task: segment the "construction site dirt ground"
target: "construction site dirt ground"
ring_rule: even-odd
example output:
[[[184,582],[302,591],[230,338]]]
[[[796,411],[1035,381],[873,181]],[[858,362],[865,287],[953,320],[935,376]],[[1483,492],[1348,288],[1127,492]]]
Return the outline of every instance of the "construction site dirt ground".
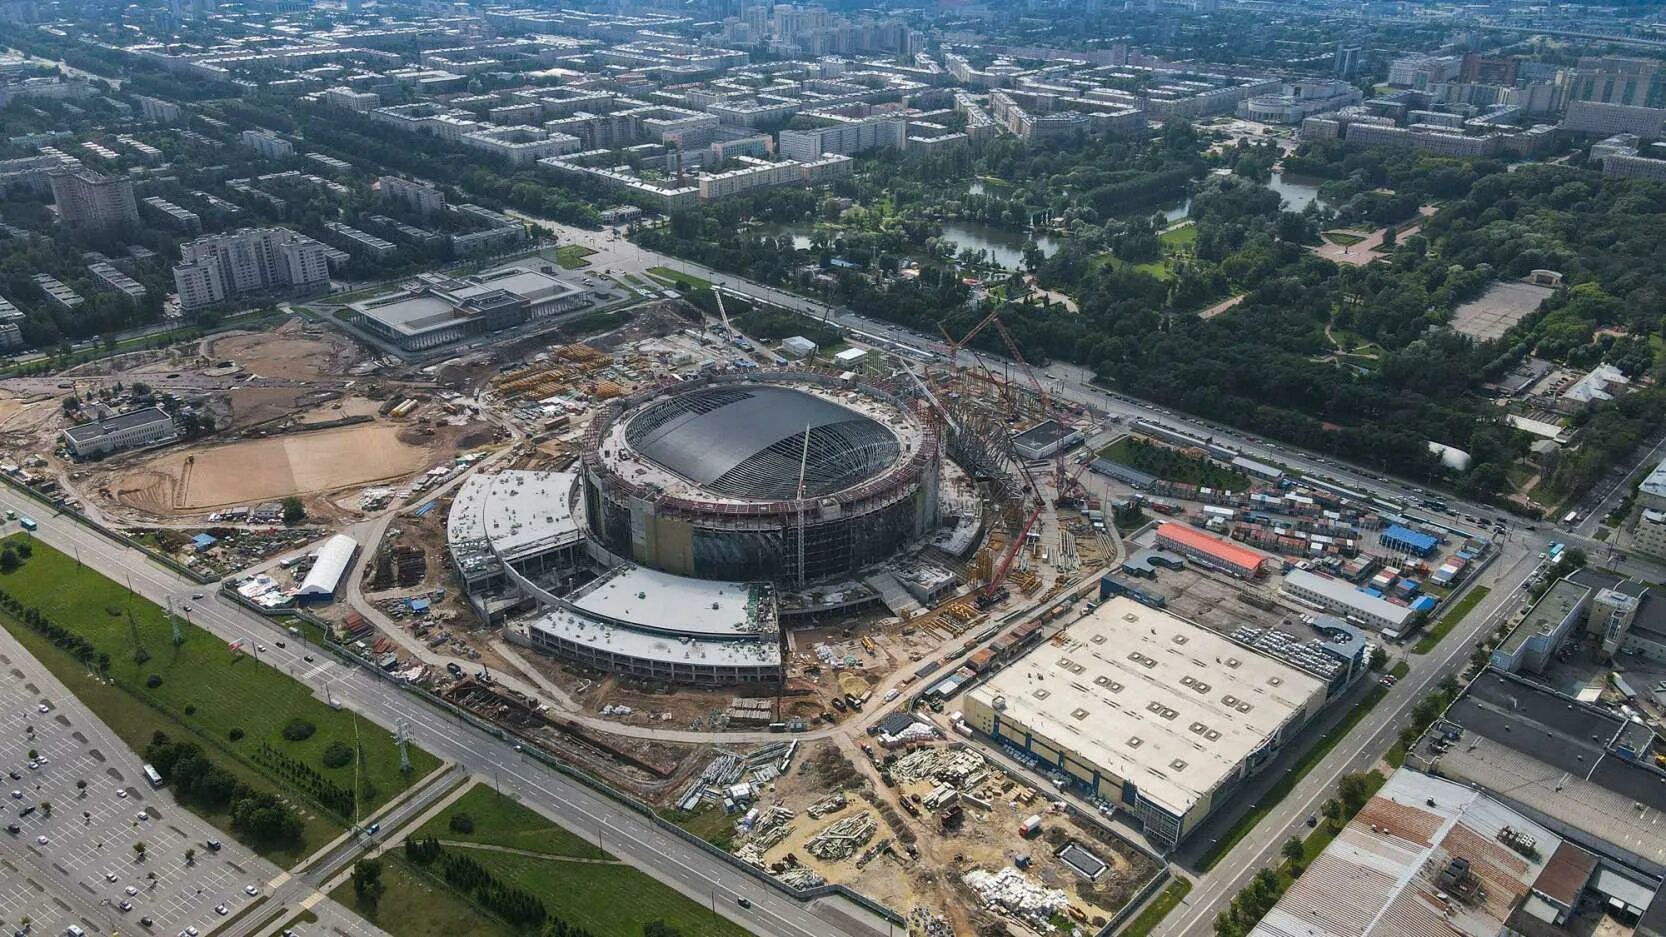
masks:
[[[877,770],[861,753],[831,740],[810,745],[792,771],[778,779],[756,803],[762,810],[778,803],[794,812],[789,834],[762,854],[765,868],[784,862],[811,869],[829,881],[841,883],[901,911],[924,906],[949,918],[957,933],[975,933],[999,917],[981,908],[982,902],[960,879],[973,868],[996,872],[1027,856],[1026,875],[1045,887],[1062,889],[1087,919],[1085,932],[1097,931],[1156,871],[1156,863],[1137,849],[1069,815],[1051,812],[1045,795],[995,770],[965,792],[992,804],[986,811],[962,797],[965,817],[947,832],[930,810],[913,817],[900,807],[902,797],[928,798],[936,783],[919,779],[888,787],[880,782]],[[846,858],[824,859],[810,853],[808,842],[831,825],[866,812],[878,824],[872,838]],[[1092,881],[1063,862],[1056,854],[1074,841],[1108,867]],[[847,804],[814,819],[807,810],[842,789]],[[889,837],[895,847],[856,867],[863,852]],[[1028,839],[1019,834],[1020,823],[1035,813],[1043,816],[1040,830]],[[911,858],[904,847],[911,836],[919,855]]]
[[[362,357],[354,344],[342,335],[306,325],[304,320],[292,318],[269,332],[228,334],[205,342],[204,353],[212,364],[228,360],[234,363],[245,373],[261,377],[305,380],[341,376]],[[316,328],[318,334],[308,334]]]
[[[442,427],[432,436],[420,435],[414,428],[387,422],[370,422],[349,426],[232,442],[174,448],[126,467],[112,469],[99,487],[114,505],[164,517],[201,514],[223,507],[294,496],[306,497],[351,487],[404,479],[449,457],[464,428]]]

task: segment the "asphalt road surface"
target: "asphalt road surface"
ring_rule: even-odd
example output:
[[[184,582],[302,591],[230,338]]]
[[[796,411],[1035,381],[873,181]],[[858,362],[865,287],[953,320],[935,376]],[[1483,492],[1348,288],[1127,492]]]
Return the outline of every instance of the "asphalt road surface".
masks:
[[[141,760],[7,632],[0,628],[0,771],[5,771],[4,825],[17,825],[21,832],[0,834],[0,922],[13,929],[27,915],[42,934],[62,933],[73,923],[93,934],[128,932],[172,934],[194,925],[204,932],[286,885],[284,871],[222,834],[177,803],[166,789],[152,790],[144,778]],[[338,928],[352,935],[386,936],[332,901],[322,901],[313,908],[320,921],[302,931],[321,933]],[[227,933],[245,933],[268,915],[257,909]],[[132,848],[137,841],[147,845],[142,862]],[[28,768],[30,750],[47,759]],[[185,850],[195,849],[193,862],[186,864]],[[154,923],[146,929],[139,920],[147,915]],[[222,843],[218,851],[207,847],[210,840]],[[50,817],[41,804],[52,804]]]
[[[243,639],[267,646],[256,658],[286,672],[388,729],[405,720],[415,743],[520,797],[526,804],[572,830],[599,835],[604,847],[629,863],[760,934],[784,937],[823,937],[830,934],[862,935],[875,932],[840,899],[820,899],[805,903],[783,895],[710,854],[669,835],[612,800],[515,751],[510,744],[448,716],[352,666],[294,640],[281,627],[220,598],[211,587],[200,586],[155,563],[141,551],[122,546],[66,517],[51,515],[36,501],[8,488],[0,492],[0,507],[30,514],[41,523],[36,537],[122,583],[130,578],[135,592],[160,604],[173,597],[176,609],[190,603],[189,620],[228,642]],[[752,908],[739,908],[739,897],[749,898]],[[280,638],[288,643],[288,648],[275,647]]]

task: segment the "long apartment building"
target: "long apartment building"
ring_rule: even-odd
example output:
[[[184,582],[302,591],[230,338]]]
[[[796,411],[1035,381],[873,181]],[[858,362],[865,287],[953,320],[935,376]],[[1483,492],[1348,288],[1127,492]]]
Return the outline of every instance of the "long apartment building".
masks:
[[[907,141],[907,121],[900,117],[888,115],[878,115],[851,119],[827,117],[838,122],[805,130],[782,130],[778,137],[778,149],[782,156],[801,162],[812,162],[825,154],[848,155],[874,149],[903,149]]]
[[[182,246],[182,261],[173,271],[183,310],[188,312],[238,297],[267,293],[311,294],[327,292],[329,285],[328,259],[324,245],[286,229],[285,228],[247,228],[231,233],[203,237]]]

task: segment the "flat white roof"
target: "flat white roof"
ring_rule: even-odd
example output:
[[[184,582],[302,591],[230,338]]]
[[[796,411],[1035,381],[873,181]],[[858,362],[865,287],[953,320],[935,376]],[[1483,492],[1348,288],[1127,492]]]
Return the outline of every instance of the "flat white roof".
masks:
[[[780,666],[782,658],[778,636],[754,637],[747,640],[724,640],[641,631],[609,623],[570,608],[563,607],[550,610],[527,621],[527,627],[592,648],[639,659],[691,666]]]
[[[1353,584],[1300,569],[1294,569],[1284,575],[1285,584],[1310,591],[1361,612],[1386,619],[1398,626],[1413,614],[1412,609],[1392,603],[1358,590]]]
[[[730,639],[777,633],[779,628],[772,592],[766,584],[709,580],[680,576],[630,564],[615,567],[567,599],[572,606],[590,616],[646,630],[672,632]]]
[[[577,473],[564,472],[504,471],[493,474],[474,473],[457,490],[447,520],[447,535],[454,554],[485,546],[501,560],[512,561],[575,541],[582,536],[581,518],[574,514]]]
[[[1239,771],[1242,764],[1327,691],[1323,681],[1234,642],[1223,635],[1118,595],[1070,625],[1062,634],[1065,644],[1046,643],[1035,648],[968,695],[998,712],[1003,722],[1016,723],[1072,751],[1104,772],[1133,782],[1142,795],[1180,816]]]

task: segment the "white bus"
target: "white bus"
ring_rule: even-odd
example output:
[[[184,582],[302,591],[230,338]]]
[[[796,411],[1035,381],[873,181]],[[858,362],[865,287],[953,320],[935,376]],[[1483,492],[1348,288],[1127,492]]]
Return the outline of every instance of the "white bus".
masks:
[[[164,783],[163,779],[153,765],[146,763],[142,767],[147,780],[152,788],[161,788]]]

